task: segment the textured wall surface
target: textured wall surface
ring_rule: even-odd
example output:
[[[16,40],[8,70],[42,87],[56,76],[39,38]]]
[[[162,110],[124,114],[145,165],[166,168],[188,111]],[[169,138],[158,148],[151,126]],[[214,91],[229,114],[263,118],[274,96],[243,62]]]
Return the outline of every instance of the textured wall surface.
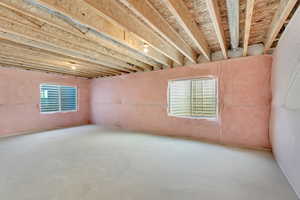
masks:
[[[272,91],[273,95],[271,121],[270,131],[274,154],[279,164],[300,198],[300,119],[300,110],[289,109],[286,105],[287,95],[291,92],[290,89],[295,77],[300,74],[300,9],[298,9],[280,40],[274,55],[274,59],[272,77]],[[299,97],[300,91],[294,91],[293,97]]]
[[[93,80],[91,86],[91,119],[93,123],[130,130],[142,131],[165,135],[185,136],[204,139],[220,143],[240,145],[250,147],[261,147],[266,148],[270,147],[268,132],[269,122],[271,93],[270,90],[270,76],[272,60],[271,56],[255,56],[211,63],[176,68],[167,70],[133,74],[120,77]],[[219,84],[219,119],[216,121],[201,119],[187,119],[167,116],[167,90],[168,80],[172,79],[194,77],[199,77],[201,76],[214,76],[218,78]]]
[[[40,72],[28,71],[17,69],[13,69],[0,67],[0,135],[16,134],[64,127],[77,125],[88,124],[89,122],[89,101],[90,81],[85,79],[78,78],[53,74],[49,74]],[[66,85],[77,86],[79,90],[79,111],[77,112],[60,113],[52,114],[41,114],[39,110],[40,91],[39,86],[42,83],[49,83]]]

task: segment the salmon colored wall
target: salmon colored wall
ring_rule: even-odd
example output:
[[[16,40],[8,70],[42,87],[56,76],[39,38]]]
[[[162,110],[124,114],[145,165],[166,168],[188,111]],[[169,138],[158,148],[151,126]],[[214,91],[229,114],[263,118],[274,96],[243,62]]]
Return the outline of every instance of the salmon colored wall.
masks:
[[[258,147],[269,148],[270,146],[268,131],[271,95],[270,90],[270,75],[272,60],[271,56],[255,56],[211,63],[195,65],[187,67],[180,67],[167,70],[133,74],[120,77],[115,77],[103,79],[93,79],[91,86],[91,122],[101,125],[120,128],[130,130],[142,131],[165,135],[185,136],[204,139],[220,143],[240,145],[250,147]],[[187,119],[167,116],[167,90],[168,80],[172,79],[192,77],[208,76],[209,75],[216,76],[219,80],[219,121],[212,121],[201,119]]]
[[[0,136],[3,135],[15,134],[58,128],[78,125],[87,124],[89,123],[89,99],[90,81],[85,79],[46,73],[9,68],[0,67]],[[79,111],[76,112],[49,114],[40,114],[39,109],[39,85],[42,83],[48,83],[77,86],[79,89]]]

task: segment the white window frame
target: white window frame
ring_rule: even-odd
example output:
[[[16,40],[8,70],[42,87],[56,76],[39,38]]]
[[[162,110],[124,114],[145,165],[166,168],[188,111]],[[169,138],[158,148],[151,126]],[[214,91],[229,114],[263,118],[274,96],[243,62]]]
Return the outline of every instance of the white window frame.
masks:
[[[78,94],[78,88],[77,86],[69,85],[62,85],[47,83],[42,83],[42,85],[41,83],[39,87],[40,89],[40,94],[41,92],[41,86],[44,85],[56,86],[61,87],[61,86],[72,87],[76,89],[76,110],[72,110],[64,111],[61,110],[61,91],[59,88],[58,92],[59,90],[59,111],[46,112],[42,112],[41,109],[41,98],[39,95],[39,102],[40,100],[39,106],[40,114],[50,114],[59,113],[63,113],[78,112],[79,108],[79,106],[78,101],[79,103]]]
[[[213,76],[202,76],[200,77],[196,77],[177,79],[172,79],[168,80],[167,97],[167,112],[168,116],[173,117],[191,119],[202,119],[214,121],[217,121],[219,117],[219,87],[218,78]],[[197,80],[200,79],[214,79],[216,82],[216,89],[215,87],[216,95],[216,113],[215,117],[197,116],[180,116],[170,113],[170,89],[172,81],[189,80]]]

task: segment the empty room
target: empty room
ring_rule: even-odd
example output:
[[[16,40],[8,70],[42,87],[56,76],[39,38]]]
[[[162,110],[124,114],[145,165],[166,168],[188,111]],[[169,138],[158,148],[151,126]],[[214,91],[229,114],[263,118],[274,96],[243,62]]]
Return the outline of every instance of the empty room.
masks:
[[[300,200],[300,0],[0,0],[0,200],[201,200]]]

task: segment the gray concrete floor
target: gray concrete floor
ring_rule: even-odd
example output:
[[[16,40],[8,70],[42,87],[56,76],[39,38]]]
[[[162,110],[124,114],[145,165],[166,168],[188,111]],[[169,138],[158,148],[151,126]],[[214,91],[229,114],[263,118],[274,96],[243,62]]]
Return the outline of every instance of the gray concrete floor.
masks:
[[[72,128],[45,132],[38,134],[27,135],[0,139],[0,199],[7,200],[118,200],[250,200],[296,200],[297,198],[287,181],[276,164],[270,152],[249,150],[234,148],[188,140],[106,129],[94,126],[83,126]]]

